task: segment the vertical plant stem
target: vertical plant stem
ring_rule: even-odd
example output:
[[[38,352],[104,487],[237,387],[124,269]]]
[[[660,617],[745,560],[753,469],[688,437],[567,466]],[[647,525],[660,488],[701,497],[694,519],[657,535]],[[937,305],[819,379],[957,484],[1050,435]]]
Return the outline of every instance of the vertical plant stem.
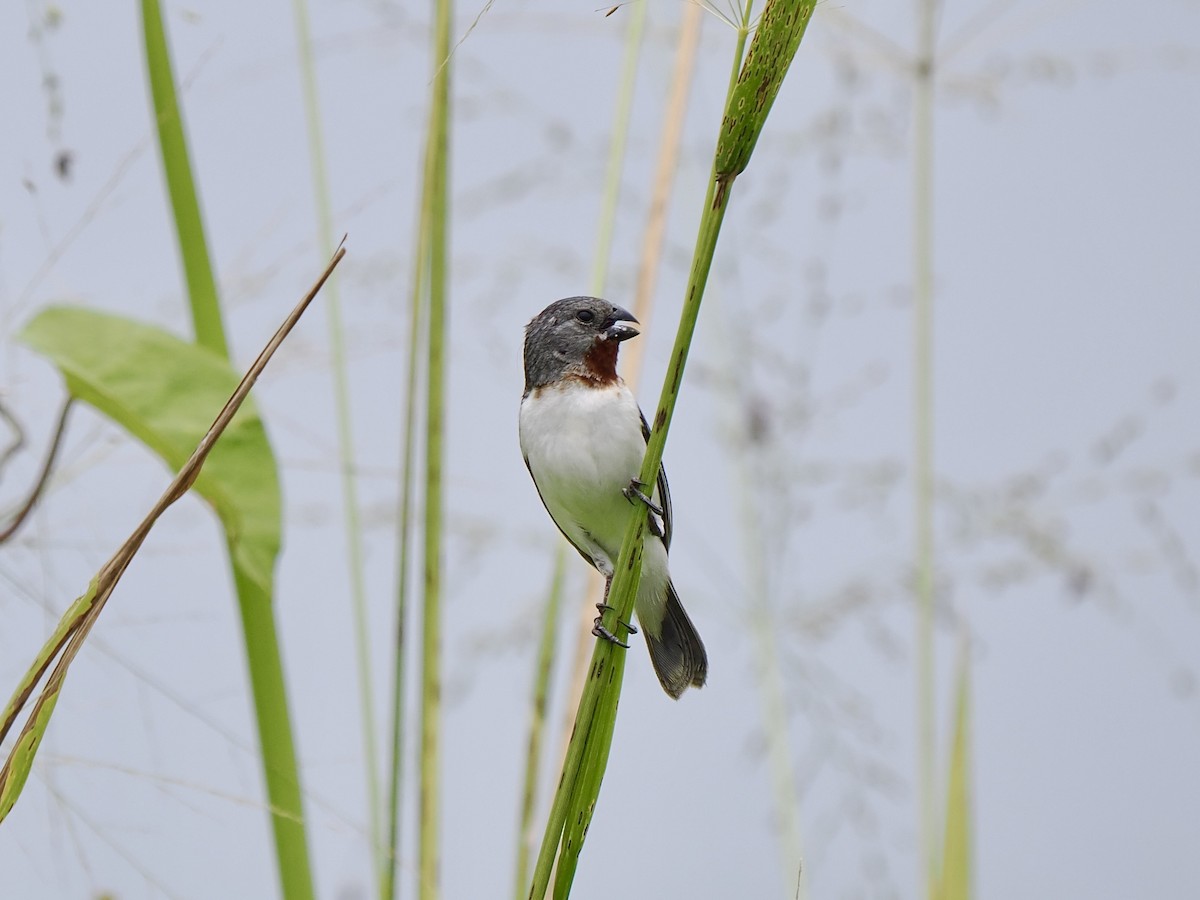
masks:
[[[936,865],[934,839],[936,750],[935,746],[934,573],[933,497],[934,485],[933,431],[933,300],[932,189],[933,167],[933,107],[936,0],[918,0],[917,49],[914,68],[913,137],[914,423],[915,557],[917,613],[916,617],[918,772],[921,895],[930,896]]]
[[[190,156],[175,86],[175,79],[160,6],[157,0],[142,0],[142,11],[147,67],[156,119],[157,131],[179,248],[183,265],[196,342],[228,359],[229,355],[215,280],[209,256],[203,220],[193,178]]]
[[[384,849],[382,839],[379,776],[368,615],[366,596],[361,519],[354,472],[355,454],[345,342],[337,275],[328,282],[326,293],[327,320],[337,428],[338,458],[354,627],[369,825],[368,830],[376,872],[382,867]],[[315,68],[306,0],[294,0],[293,6],[296,25],[317,220],[319,245],[324,256],[332,253],[332,215]]]
[[[430,127],[432,135],[431,193],[430,200],[429,340],[426,414],[425,545],[422,651],[421,767],[418,896],[423,900],[433,900],[438,896],[440,804],[439,787],[440,719],[440,604],[442,580],[441,563],[446,315],[446,297],[448,226],[448,173],[452,6],[450,0],[435,0],[434,65]]]
[[[400,851],[401,797],[403,783],[404,727],[405,707],[406,629],[411,563],[415,459],[417,454],[417,420],[419,361],[422,357],[422,337],[425,324],[426,276],[428,261],[433,152],[431,133],[427,142],[417,227],[417,236],[412,268],[413,276],[410,300],[409,340],[402,436],[403,444],[397,540],[397,573],[392,705],[391,757],[388,768],[389,796],[387,815],[387,850],[380,894],[382,900],[393,900],[397,895],[396,870]]]
[[[973,892],[972,847],[972,804],[971,770],[972,764],[971,735],[971,648],[968,628],[964,627],[960,639],[958,654],[955,694],[946,786],[943,841],[932,896],[938,900],[970,900]]]
[[[234,572],[243,629],[250,661],[249,669],[268,797],[270,803],[282,894],[288,900],[312,900],[315,896],[307,845],[301,788],[296,763],[296,755],[286,695],[286,686],[272,606],[272,598],[235,566]]]
[[[233,563],[232,545],[228,546],[240,613],[273,831],[282,895],[287,900],[309,900],[315,896],[306,836],[301,785],[289,712],[285,678],[273,611],[273,599]],[[165,175],[183,262],[197,343],[229,359],[216,286],[208,253],[161,11],[157,0],[142,0],[143,32],[149,78]]]
[[[554,569],[543,618],[543,626],[534,678],[527,753],[522,795],[522,806],[519,823],[514,900],[522,900],[528,881],[529,858],[533,847],[537,788],[543,744],[543,738],[559,616],[564,590],[566,555],[561,545],[555,554]]]

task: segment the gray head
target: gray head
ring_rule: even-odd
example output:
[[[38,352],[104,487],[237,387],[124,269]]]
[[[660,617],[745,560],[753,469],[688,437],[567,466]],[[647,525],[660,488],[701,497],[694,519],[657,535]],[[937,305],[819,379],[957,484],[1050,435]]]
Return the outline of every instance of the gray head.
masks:
[[[634,316],[624,309],[600,298],[578,296],[555,301],[538,314],[527,326],[524,348],[525,392],[571,375],[599,386],[615,382],[618,344],[639,334]]]

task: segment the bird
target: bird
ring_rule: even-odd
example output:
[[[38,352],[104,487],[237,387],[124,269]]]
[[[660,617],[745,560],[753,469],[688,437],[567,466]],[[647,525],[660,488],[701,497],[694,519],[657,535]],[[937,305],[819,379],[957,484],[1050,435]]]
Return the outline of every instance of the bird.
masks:
[[[623,541],[631,501],[643,505],[648,517],[641,578],[634,608],[659,682],[667,694],[677,700],[689,686],[702,687],[707,679],[708,662],[705,646],[680,601],[668,571],[668,554],[672,533],[672,506],[665,470],[660,467],[653,492],[648,497],[638,479],[650,431],[644,414],[616,368],[620,343],[639,335],[638,320],[624,308],[597,297],[575,296],[554,301],[527,324],[524,343],[525,385],[519,412],[519,441],[524,460],[545,508],[566,539],[606,579],[605,600]],[[627,647],[604,628],[598,617],[592,633]]]

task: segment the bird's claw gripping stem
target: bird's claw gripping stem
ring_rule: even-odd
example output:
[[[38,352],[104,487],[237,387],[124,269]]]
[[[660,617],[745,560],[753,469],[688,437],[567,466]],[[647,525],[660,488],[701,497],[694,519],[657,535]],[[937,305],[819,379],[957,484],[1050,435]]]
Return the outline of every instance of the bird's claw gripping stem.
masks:
[[[601,614],[595,617],[592,634],[628,650],[629,644],[619,639],[603,625],[603,612],[615,609],[604,601],[595,605]],[[631,624],[623,621],[619,623],[624,626],[630,634],[638,634],[637,629]]]
[[[630,483],[622,492],[627,499],[631,502],[635,499],[639,500],[643,503],[653,512],[661,518],[664,514],[662,508],[653,502],[651,498],[642,489],[646,486],[635,478]]]
[[[602,616],[605,611],[615,610],[616,608],[604,602],[596,603],[596,607]],[[638,634],[638,629],[632,624],[622,620],[618,620],[620,624],[626,628],[628,632],[632,635]]]
[[[602,638],[620,647],[627,649],[629,648],[629,644],[620,640],[602,624],[602,616],[597,616],[591,633],[595,636]]]

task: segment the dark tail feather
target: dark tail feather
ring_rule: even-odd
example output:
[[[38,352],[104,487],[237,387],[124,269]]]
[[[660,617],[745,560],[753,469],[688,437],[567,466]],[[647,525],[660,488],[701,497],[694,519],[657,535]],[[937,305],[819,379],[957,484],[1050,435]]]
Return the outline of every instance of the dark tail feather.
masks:
[[[707,679],[707,655],[702,641],[684,609],[672,584],[668,583],[667,601],[660,632],[657,636],[646,633],[646,642],[654,669],[664,690],[674,699],[678,699],[685,689],[690,686],[702,687]]]

